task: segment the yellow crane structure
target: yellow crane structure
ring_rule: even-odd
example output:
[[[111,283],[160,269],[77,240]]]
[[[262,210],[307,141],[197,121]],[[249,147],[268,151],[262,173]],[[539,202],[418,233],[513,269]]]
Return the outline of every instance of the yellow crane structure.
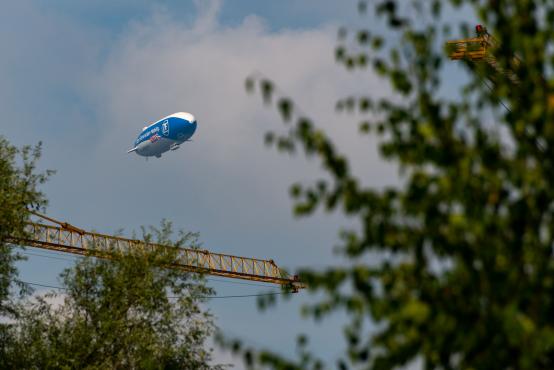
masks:
[[[476,28],[477,37],[448,41],[446,45],[447,52],[451,60],[464,60],[474,62],[484,62],[497,73],[505,75],[507,77],[515,84],[519,83],[517,77],[513,71],[502,68],[497,62],[495,58],[490,52],[500,44],[498,42],[493,36],[489,34],[486,28],[481,25],[477,25]],[[514,64],[517,65],[521,62],[514,54]]]
[[[27,238],[11,238],[7,241],[14,244],[81,255],[89,255],[99,258],[110,259],[114,250],[124,252],[133,248],[148,248],[152,250],[160,250],[166,248],[176,248],[171,246],[149,243],[143,241],[85,231],[66,222],[62,222],[32,211],[34,215],[57,225],[50,225],[34,222],[28,222],[26,226]],[[178,263],[168,267],[186,271],[230,278],[277,284],[294,292],[305,287],[300,281],[297,275],[291,276],[277,266],[273,260],[265,260],[210,252],[206,250],[186,248],[178,248]]]
[[[463,60],[474,63],[485,63],[494,72],[486,76],[494,82],[494,73],[502,74],[508,78],[514,85],[518,85],[519,81],[516,74],[512,70],[503,68],[497,61],[491,51],[499,46],[499,41],[495,39],[492,35],[488,33],[487,29],[481,25],[477,25],[475,28],[477,36],[472,38],[468,38],[448,41],[446,44],[447,53],[451,60]],[[514,53],[513,60],[513,65],[517,67],[523,62]],[[554,95],[550,95],[548,101],[548,106],[554,110]]]

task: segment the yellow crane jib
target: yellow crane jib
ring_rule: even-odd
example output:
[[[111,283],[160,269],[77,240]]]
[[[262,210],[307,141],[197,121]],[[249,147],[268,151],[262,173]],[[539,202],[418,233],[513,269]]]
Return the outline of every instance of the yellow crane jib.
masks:
[[[26,228],[28,238],[10,238],[9,242],[15,244],[81,255],[90,255],[100,258],[110,259],[110,252],[117,251],[123,252],[132,248],[148,248],[152,250],[172,247],[164,245],[149,243],[143,241],[85,231],[65,222],[61,222],[32,211],[37,216],[54,223],[60,226],[47,225],[40,223],[28,222]],[[277,266],[273,260],[265,260],[210,252],[205,250],[186,248],[178,248],[178,263],[170,267],[187,271],[231,278],[277,284],[296,292],[305,287],[296,275],[291,276]]]
[[[497,76],[502,75],[508,78],[513,85],[518,86],[520,82],[515,72],[519,66],[523,65],[523,61],[514,53],[511,62],[511,68],[504,68],[499,64],[491,51],[499,46],[499,41],[489,34],[486,28],[478,24],[475,29],[477,36],[472,38],[463,39],[448,41],[445,46],[447,54],[451,60],[464,60],[473,63],[485,63],[489,68],[485,73],[485,77],[494,84]],[[554,94],[548,95],[548,107],[554,111]]]
[[[493,46],[494,40],[488,33],[485,27],[477,24],[476,29],[477,37],[471,38],[448,41],[446,44],[446,49],[450,59],[455,60],[467,59],[472,61],[484,59],[487,54],[487,51],[489,47]]]
[[[484,37],[477,37],[471,38],[458,40],[448,41],[446,45],[447,52],[451,60],[462,60],[460,59],[480,60],[486,57],[488,44]]]
[[[489,34],[486,28],[481,25],[476,25],[476,37],[449,41],[445,45],[447,54],[451,60],[464,60],[472,62],[484,62],[491,68],[491,72],[486,74],[488,79],[494,82],[494,74],[498,73],[505,76],[514,84],[518,84],[519,80],[513,70],[507,69],[500,66],[495,57],[492,55],[491,50],[498,47],[499,43],[493,36]],[[522,62],[514,53],[512,62],[513,66],[517,66]]]

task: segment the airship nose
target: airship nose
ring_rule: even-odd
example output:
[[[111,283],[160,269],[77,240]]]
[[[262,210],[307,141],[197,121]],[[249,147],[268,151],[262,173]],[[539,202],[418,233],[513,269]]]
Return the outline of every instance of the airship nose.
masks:
[[[181,120],[179,124],[179,129],[181,132],[181,134],[188,137],[192,136],[196,130],[197,126],[197,121],[195,117],[191,113],[185,112],[179,112],[172,115],[179,118],[181,119]]]
[[[183,112],[181,118],[185,119],[188,123],[189,124],[195,129],[197,125],[197,121],[194,115],[191,114],[186,112]]]

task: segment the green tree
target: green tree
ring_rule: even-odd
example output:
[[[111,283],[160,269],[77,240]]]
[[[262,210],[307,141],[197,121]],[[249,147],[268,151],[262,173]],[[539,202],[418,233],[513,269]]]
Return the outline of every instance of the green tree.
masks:
[[[320,321],[336,310],[345,310],[352,319],[343,330],[348,350],[336,366],[340,368],[392,369],[419,358],[427,369],[523,369],[554,368],[554,129],[554,110],[547,100],[553,95],[554,39],[554,2],[545,0],[487,1],[378,0],[360,3],[359,12],[368,20],[366,28],[339,31],[339,44],[334,53],[338,61],[349,69],[369,69],[386,81],[395,95],[391,97],[357,96],[338,101],[337,109],[364,115],[360,124],[360,135],[377,134],[382,157],[400,166],[401,185],[380,189],[362,184],[330,137],[307,117],[300,116],[292,100],[279,93],[271,80],[247,79],[247,90],[259,90],[267,103],[272,103],[292,126],[286,134],[268,133],[266,140],[286,152],[301,151],[320,160],[329,180],[320,180],[312,185],[293,184],[291,191],[297,215],[309,215],[319,208],[343,213],[360,221],[361,228],[339,231],[343,241],[339,252],[352,261],[351,267],[338,267],[323,271],[303,270],[301,276],[312,291],[324,292],[326,299],[305,308],[308,314]],[[445,52],[442,46],[448,38],[470,37],[468,24],[453,25],[452,14],[472,8],[498,42],[491,52],[497,63],[468,63],[467,83],[461,83],[457,99],[440,93],[441,89],[453,80],[444,74]],[[289,361],[273,353],[245,350],[246,362],[278,369],[322,368],[323,364],[303,347],[300,362]],[[382,258],[364,263],[377,253]],[[301,346],[309,338],[301,337]]]
[[[25,237],[25,224],[29,219],[29,210],[37,210],[46,205],[46,198],[38,189],[39,185],[45,182],[52,172],[37,173],[36,164],[41,154],[41,143],[34,147],[26,146],[20,149],[13,146],[4,138],[0,135],[0,274],[0,316],[13,313],[13,308],[10,304],[10,288],[17,273],[14,262],[21,257],[14,253],[8,242],[8,237]]]
[[[22,258],[9,244],[8,237],[25,237],[25,222],[29,220],[29,210],[38,209],[45,206],[47,202],[44,196],[38,189],[39,185],[45,182],[52,172],[48,171],[39,174],[36,169],[36,163],[41,153],[41,147],[40,142],[36,147],[25,146],[19,149],[10,144],[6,139],[0,136],[0,320],[0,357],[2,357],[6,344],[9,340],[7,333],[7,326],[4,320],[14,318],[17,312],[12,288],[16,287],[20,294],[24,294],[26,290],[25,285],[16,282],[17,270],[15,265],[16,261]]]
[[[197,247],[197,234],[181,232],[175,243],[170,239],[172,232],[171,223],[163,221],[160,228],[143,229],[143,240],[174,246],[165,250],[141,248],[127,252],[120,252],[114,247],[111,260],[86,257],[77,262],[75,266],[64,271],[61,276],[65,290],[62,294],[52,294],[24,307],[22,317],[11,332],[16,339],[8,354],[6,367],[48,369],[71,368],[112,369],[222,369],[219,365],[211,365],[211,350],[206,349],[205,341],[212,333],[214,328],[210,314],[202,309],[201,303],[212,294],[211,288],[206,287],[202,276],[166,267],[175,263],[178,256],[178,247]],[[58,307],[49,302],[55,297],[63,299],[63,304]]]

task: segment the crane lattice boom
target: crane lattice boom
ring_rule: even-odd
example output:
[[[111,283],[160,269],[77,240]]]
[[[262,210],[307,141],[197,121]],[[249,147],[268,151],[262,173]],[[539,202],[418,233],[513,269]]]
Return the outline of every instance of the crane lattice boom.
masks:
[[[110,258],[114,251],[124,252],[136,248],[147,248],[153,250],[159,250],[165,248],[176,248],[164,245],[149,243],[143,241],[89,232],[65,223],[60,222],[42,215],[36,214],[61,226],[55,226],[31,222],[27,224],[28,239],[12,238],[8,241],[15,244],[81,255],[90,255],[100,258]],[[291,276],[277,266],[273,260],[265,260],[210,252],[206,250],[183,248],[178,248],[178,263],[170,267],[187,271],[232,278],[278,284],[296,291],[304,287],[297,276]]]
[[[522,61],[514,53],[511,64],[515,69],[503,68],[498,62],[491,51],[499,47],[499,42],[491,35],[487,31],[485,27],[477,24],[476,29],[477,37],[448,41],[446,44],[447,53],[451,60],[463,60],[475,63],[486,63],[492,72],[487,74],[487,78],[494,83],[495,79],[494,74],[498,74],[506,76],[516,87],[520,82],[514,70],[521,65]],[[548,105],[550,109],[554,109],[554,94],[548,95]]]
[[[519,82],[517,76],[512,70],[501,67],[493,55],[492,56],[491,50],[499,46],[499,42],[491,35],[487,32],[486,28],[479,25],[476,27],[477,37],[448,41],[446,44],[448,54],[451,60],[465,60],[475,62],[484,62],[495,72],[503,75],[510,79],[511,83],[518,84]],[[515,66],[519,65],[520,61],[514,54],[513,63]]]

